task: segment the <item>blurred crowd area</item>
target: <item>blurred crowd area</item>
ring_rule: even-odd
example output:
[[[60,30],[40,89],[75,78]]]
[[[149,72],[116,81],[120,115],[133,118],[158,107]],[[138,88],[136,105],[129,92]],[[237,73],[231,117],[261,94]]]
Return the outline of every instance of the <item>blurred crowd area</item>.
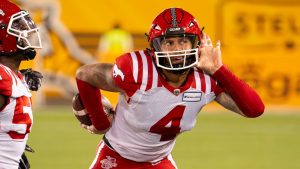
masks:
[[[34,96],[34,101],[38,106],[53,104],[69,104],[73,94],[77,92],[74,78],[76,70],[81,65],[99,62],[114,62],[115,58],[124,53],[134,50],[144,49],[149,46],[145,35],[148,31],[155,16],[167,7],[180,7],[190,12],[196,17],[199,24],[214,42],[221,39],[223,61],[231,70],[257,90],[267,104],[267,108],[274,107],[294,108],[296,111],[300,110],[300,70],[298,65],[300,53],[300,17],[299,13],[300,7],[300,1],[294,0],[222,0],[202,1],[192,0],[187,2],[178,0],[171,1],[163,0],[155,0],[145,3],[144,1],[132,0],[121,1],[91,0],[85,2],[78,0],[69,1],[57,0],[16,0],[17,3],[30,11],[39,26],[42,33],[43,47],[35,61],[26,63],[23,67],[31,66],[44,73],[43,87],[41,92],[37,92]],[[118,95],[106,92],[105,94],[115,105]]]

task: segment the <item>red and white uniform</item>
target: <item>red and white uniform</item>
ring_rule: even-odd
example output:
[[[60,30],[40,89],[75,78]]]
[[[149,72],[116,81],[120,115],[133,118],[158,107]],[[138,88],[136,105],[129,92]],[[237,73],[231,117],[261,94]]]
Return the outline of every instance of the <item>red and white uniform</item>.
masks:
[[[20,158],[25,148],[26,142],[28,138],[28,133],[30,132],[32,124],[32,120],[31,95],[27,85],[21,73],[16,74],[9,68],[1,64],[0,65],[0,94],[6,97],[6,103],[0,110],[0,168],[7,168],[11,169],[18,168]]]
[[[145,51],[137,51],[123,55],[116,60],[113,72],[115,83],[127,93],[119,95],[119,101],[116,110],[116,115],[111,128],[105,135],[114,150],[124,158],[138,162],[147,162],[156,163],[169,156],[174,146],[176,136],[185,131],[191,130],[194,126],[196,122],[196,118],[202,107],[215,99],[215,98],[222,90],[211,77],[205,74],[200,70],[195,68],[190,72],[184,85],[179,88],[174,88],[168,84],[158,72],[152,57]]]

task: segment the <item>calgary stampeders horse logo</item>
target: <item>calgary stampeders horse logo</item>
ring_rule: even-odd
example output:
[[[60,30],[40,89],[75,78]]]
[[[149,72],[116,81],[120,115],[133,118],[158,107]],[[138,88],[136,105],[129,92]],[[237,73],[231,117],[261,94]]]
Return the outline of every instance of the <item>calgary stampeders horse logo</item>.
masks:
[[[123,73],[118,67],[115,63],[113,70],[113,76],[115,77],[120,76],[122,81],[124,81],[124,77],[125,77]]]

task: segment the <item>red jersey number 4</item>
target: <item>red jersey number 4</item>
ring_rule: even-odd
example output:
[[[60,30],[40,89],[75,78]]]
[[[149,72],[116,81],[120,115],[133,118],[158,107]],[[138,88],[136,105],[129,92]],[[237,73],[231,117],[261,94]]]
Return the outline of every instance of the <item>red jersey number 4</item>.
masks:
[[[178,133],[180,133],[181,128],[180,127],[180,122],[182,118],[185,107],[184,105],[179,105],[174,108],[165,116],[154,124],[150,129],[150,132],[162,135],[160,141],[166,141],[174,139]],[[171,125],[167,125],[170,123],[171,123]]]

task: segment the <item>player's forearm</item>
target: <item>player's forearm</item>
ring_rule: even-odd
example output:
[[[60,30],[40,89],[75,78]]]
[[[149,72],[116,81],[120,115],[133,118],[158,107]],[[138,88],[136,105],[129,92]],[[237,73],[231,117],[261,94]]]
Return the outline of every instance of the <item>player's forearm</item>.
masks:
[[[101,93],[99,89],[95,86],[95,83],[91,82],[92,78],[91,76],[93,76],[91,72],[84,68],[77,71],[76,78],[77,85],[81,100],[82,100],[83,104],[86,109],[89,116],[93,124],[97,130],[103,130],[107,129],[110,125],[110,124],[106,115],[104,111],[101,99]]]
[[[112,79],[112,69],[113,65],[112,64],[102,63],[96,63],[98,64],[85,65],[79,68],[76,73],[76,78],[84,81],[97,88],[102,89],[107,91],[118,92],[119,90],[114,84],[113,80]]]
[[[215,72],[212,76],[224,90],[225,92],[229,94],[242,112],[245,116],[250,117],[257,117],[261,115],[264,111],[264,105],[261,99],[257,93],[244,82],[242,81],[232,73],[224,66],[222,66],[219,70]]]
[[[83,103],[84,107],[85,107],[90,118],[93,124],[97,130],[103,130],[107,129],[110,125],[110,123],[104,111],[102,103],[100,90],[92,86],[86,82],[79,79],[76,79],[77,85],[79,91],[80,97]]]

